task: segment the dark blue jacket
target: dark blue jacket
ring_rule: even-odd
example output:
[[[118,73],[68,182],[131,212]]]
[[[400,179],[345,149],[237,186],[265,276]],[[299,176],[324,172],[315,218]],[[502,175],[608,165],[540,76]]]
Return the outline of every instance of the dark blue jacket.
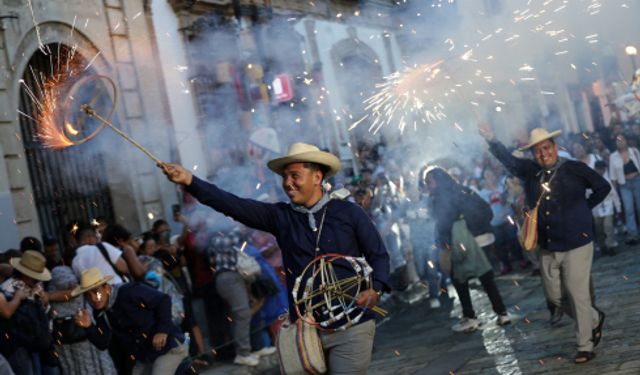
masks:
[[[295,279],[316,256],[315,251],[316,233],[310,228],[307,215],[293,210],[288,203],[267,203],[238,197],[194,176],[193,180],[186,190],[202,203],[252,228],[271,233],[275,236],[282,253],[287,285],[290,291],[293,287]],[[327,203],[326,216],[319,244],[320,254],[329,253],[338,253],[350,256],[364,256],[373,270],[373,289],[388,291],[389,265],[389,258],[382,240],[372,221],[360,207],[350,201],[332,200]],[[320,225],[323,210],[319,210],[315,215],[316,223]],[[291,293],[287,293],[291,309],[293,305]],[[370,311],[361,321],[374,317]],[[335,270],[341,277],[341,268]],[[295,314],[291,314],[291,318],[295,319]]]
[[[557,171],[550,184],[550,192],[544,195],[538,210],[538,244],[543,248],[550,251],[568,251],[587,244],[593,240],[593,222],[591,209],[603,200],[611,190],[610,184],[601,176],[582,162],[567,160],[558,167]],[[542,183],[543,173],[553,173],[543,169],[532,160],[516,158],[499,142],[492,140],[489,144],[491,153],[515,176],[523,180],[527,205],[531,208],[535,207],[537,201],[542,193]],[[592,193],[586,198],[586,189],[591,189]]]
[[[116,293],[115,302],[105,310],[93,311],[95,324],[86,329],[88,338],[98,349],[103,350],[107,349],[112,339],[116,339],[118,344],[123,346],[137,360],[145,362],[152,362],[159,356],[165,354],[170,350],[178,345],[176,341],[184,342],[184,336],[178,327],[173,324],[171,314],[171,301],[169,296],[156,290],[144,283],[135,282],[118,285],[112,289],[112,293]],[[152,347],[152,339],[156,333],[167,333],[167,339],[163,350],[157,351]]]

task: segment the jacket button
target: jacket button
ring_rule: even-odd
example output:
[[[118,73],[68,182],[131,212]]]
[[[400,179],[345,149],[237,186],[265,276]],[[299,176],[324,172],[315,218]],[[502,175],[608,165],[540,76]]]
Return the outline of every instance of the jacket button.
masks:
[[[551,213],[548,211],[546,211],[545,214],[548,215]]]
[[[550,226],[547,225],[546,228],[548,231],[550,228]]]
[[[547,239],[547,242],[550,243],[551,241],[551,239]]]
[[[546,200],[550,200],[550,196],[547,195],[545,198]]]

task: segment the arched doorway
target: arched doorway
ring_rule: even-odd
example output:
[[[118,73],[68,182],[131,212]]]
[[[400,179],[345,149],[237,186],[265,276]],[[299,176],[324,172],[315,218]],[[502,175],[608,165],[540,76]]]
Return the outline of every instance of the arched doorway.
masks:
[[[42,82],[61,69],[69,69],[67,58],[75,52],[70,47],[60,44],[49,44],[42,49],[48,52],[38,50],[33,54],[23,74],[23,84],[20,88],[19,108],[24,115],[20,115],[20,125],[27,163],[33,191],[32,203],[36,208],[42,233],[56,236],[61,243],[66,239],[66,226],[75,221],[90,221],[97,218],[102,218],[113,222],[113,207],[106,174],[105,165],[100,148],[100,142],[93,141],[60,150],[55,150],[44,146],[37,135],[38,124],[36,120],[38,111],[38,106],[29,90],[41,101]],[[82,63],[83,69],[87,63],[86,59]],[[84,73],[91,73],[89,68]]]

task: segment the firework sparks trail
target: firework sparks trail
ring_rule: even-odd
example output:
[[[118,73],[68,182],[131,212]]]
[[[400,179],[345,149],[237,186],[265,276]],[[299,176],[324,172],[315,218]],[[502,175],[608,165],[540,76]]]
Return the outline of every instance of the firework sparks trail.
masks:
[[[28,0],[27,2],[30,11],[36,34],[39,46],[39,48],[43,53],[47,54],[47,52],[41,38],[40,30],[38,22],[36,21],[34,9],[32,4],[32,0]]]
[[[444,107],[429,96],[434,89],[428,87],[436,80],[446,79],[450,77],[441,78],[442,69],[438,67],[444,62],[440,61],[433,64],[425,65],[413,69],[409,69],[403,73],[397,72],[385,78],[385,82],[376,86],[380,90],[364,101],[366,111],[371,112],[355,121],[348,130],[352,130],[369,117],[371,121],[370,129],[374,134],[378,132],[382,126],[391,124],[394,120],[397,121],[399,130],[403,132],[407,124],[411,123],[416,124],[416,119],[420,119],[424,123],[429,123],[447,117],[443,112]]]
[[[61,56],[60,45],[55,56],[59,59],[53,63],[54,54],[49,54],[52,70],[46,73],[34,70],[32,66],[29,67],[33,83],[28,84],[23,80],[19,81],[23,88],[24,92],[32,102],[34,106],[34,113],[30,114],[17,110],[20,115],[33,121],[37,124],[37,138],[47,147],[57,149],[68,147],[75,143],[66,134],[77,135],[78,131],[72,124],[66,123],[63,130],[58,124],[60,120],[60,102],[65,96],[66,83],[74,77],[79,63],[75,57],[75,48],[66,51],[66,56]],[[63,58],[66,62],[62,63]]]
[[[90,61],[84,69],[84,71],[88,70],[95,61],[97,58],[101,53],[101,51],[98,51],[96,54]]]
[[[512,17],[513,26],[527,23],[528,35],[522,35],[509,27],[499,27],[492,31],[477,30],[479,37],[475,42],[457,43],[450,37],[444,39],[443,43],[449,52],[453,51],[457,45],[462,45],[463,52],[434,64],[418,65],[385,77],[382,83],[376,85],[376,91],[363,102],[366,114],[358,117],[349,127],[350,132],[366,120],[370,132],[377,133],[383,126],[396,125],[401,134],[410,123],[416,128],[418,123],[429,124],[447,118],[445,103],[449,106],[456,98],[466,105],[470,105],[476,118],[480,117],[481,100],[474,100],[471,96],[481,98],[488,93],[495,97],[498,90],[470,88],[476,85],[488,86],[494,84],[494,75],[484,72],[485,69],[475,69],[474,76],[480,79],[471,80],[464,77],[458,68],[464,65],[469,68],[471,64],[490,63],[489,68],[496,68],[498,62],[503,56],[487,53],[485,46],[491,43],[502,43],[507,47],[523,44],[525,37],[538,35],[562,43],[578,40],[580,36],[552,15],[578,11],[585,15],[593,15],[599,12],[604,5],[599,0],[588,0],[583,3],[574,3],[564,0],[546,0],[540,3],[527,2],[527,8],[514,10]],[[599,34],[592,32],[581,32],[583,41],[590,44],[598,43]],[[508,79],[514,85],[519,81],[525,84],[530,81],[536,81],[537,77],[521,76]],[[560,58],[575,52],[562,46],[551,56]],[[520,72],[527,73],[535,69],[524,63]],[[448,71],[455,70],[457,76],[455,80],[449,75],[444,73],[445,65]],[[507,103],[500,101],[501,105],[494,107],[495,112],[502,112]],[[510,72],[500,70],[500,75],[518,74],[518,68]],[[541,95],[554,95],[551,91],[541,91]],[[581,8],[570,10],[573,4]],[[506,36],[498,38],[502,33]],[[571,68],[576,69],[573,63]]]

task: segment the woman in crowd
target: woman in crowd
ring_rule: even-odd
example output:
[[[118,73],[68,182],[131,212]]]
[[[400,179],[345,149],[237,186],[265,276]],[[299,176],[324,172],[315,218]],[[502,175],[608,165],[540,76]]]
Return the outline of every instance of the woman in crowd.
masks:
[[[640,212],[640,153],[637,148],[628,146],[626,137],[622,134],[616,135],[616,146],[617,150],[610,155],[610,176],[611,180],[619,185],[625,213],[625,221],[627,232],[627,244],[633,245],[638,243],[638,229],[636,219],[636,214]]]
[[[511,323],[506,309],[496,285],[492,268],[484,253],[494,247],[494,238],[491,225],[492,212],[488,204],[470,189],[459,184],[444,170],[436,167],[426,171],[425,182],[430,194],[434,217],[436,221],[436,243],[447,252],[454,246],[452,239],[452,230],[456,221],[462,218],[466,221],[467,228],[475,238],[477,245],[485,251],[477,251],[474,257],[469,257],[459,261],[452,257],[451,268],[451,274],[454,286],[459,297],[463,312],[463,319],[451,328],[457,332],[469,332],[478,329],[480,324],[476,317],[471,300],[468,282],[472,277],[478,277],[491,302],[494,312],[498,315],[497,322],[500,326]]]

